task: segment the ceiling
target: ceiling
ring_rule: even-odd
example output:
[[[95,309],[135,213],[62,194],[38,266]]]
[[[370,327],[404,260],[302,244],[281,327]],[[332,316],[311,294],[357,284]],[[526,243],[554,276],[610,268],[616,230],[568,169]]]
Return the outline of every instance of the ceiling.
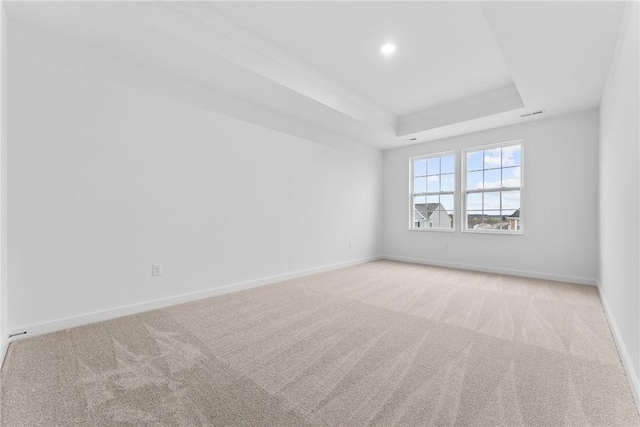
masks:
[[[625,2],[270,2],[5,2],[10,27],[13,20],[31,25],[210,90],[211,97],[218,93],[345,137],[385,149],[596,107],[598,107],[618,35]],[[398,50],[387,58],[379,52],[381,44],[395,42]],[[543,109],[545,114],[521,118],[524,114]]]
[[[426,109],[513,84],[509,71],[479,3],[443,2],[413,2],[407,3],[365,2],[217,2],[208,4],[212,9],[308,64],[394,114],[400,116]],[[389,58],[380,55],[380,45],[392,40],[397,46],[396,52]]]

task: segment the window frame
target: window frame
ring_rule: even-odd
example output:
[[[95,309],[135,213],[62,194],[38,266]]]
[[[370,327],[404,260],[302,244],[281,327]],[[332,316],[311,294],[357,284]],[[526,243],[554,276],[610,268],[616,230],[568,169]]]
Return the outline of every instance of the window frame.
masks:
[[[511,235],[524,235],[524,211],[523,207],[524,203],[524,174],[525,152],[525,143],[524,139],[518,139],[504,142],[471,147],[463,148],[461,152],[461,170],[460,174],[461,188],[461,214],[460,216],[461,232],[465,233],[480,234]],[[474,193],[484,194],[484,192],[512,190],[518,189],[520,191],[519,224],[519,230],[481,229],[471,229],[467,228],[467,197],[468,193],[467,186],[467,172],[466,167],[467,153],[481,151],[515,145],[520,145],[520,187],[501,187],[489,189],[476,190]],[[483,164],[483,171],[486,170]],[[505,168],[501,166],[501,170]]]
[[[450,233],[456,231],[455,213],[457,204],[456,196],[457,188],[457,164],[456,160],[457,152],[454,150],[449,151],[409,157],[409,193],[408,228],[409,231],[444,232]],[[453,169],[454,187],[452,192],[442,192],[432,193],[429,195],[449,195],[451,193],[453,201],[453,212],[449,212],[454,215],[451,228],[446,228],[414,227],[413,218],[413,213],[414,207],[413,202],[413,198],[416,194],[426,196],[430,194],[428,192],[420,193],[414,193],[414,161],[418,160],[434,158],[439,158],[450,155],[453,156]]]

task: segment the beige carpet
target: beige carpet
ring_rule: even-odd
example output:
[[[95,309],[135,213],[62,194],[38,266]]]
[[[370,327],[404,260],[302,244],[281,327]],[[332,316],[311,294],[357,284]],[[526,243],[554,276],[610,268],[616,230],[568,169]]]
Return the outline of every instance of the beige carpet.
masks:
[[[2,426],[113,425],[479,425],[491,426],[640,425],[629,387],[595,288],[576,285],[384,261],[380,261],[15,342],[11,346],[0,378]]]

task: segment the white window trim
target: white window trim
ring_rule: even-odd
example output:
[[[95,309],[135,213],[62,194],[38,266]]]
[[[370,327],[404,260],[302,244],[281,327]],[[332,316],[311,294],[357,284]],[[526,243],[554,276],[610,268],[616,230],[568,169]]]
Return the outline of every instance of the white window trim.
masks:
[[[455,223],[456,199],[457,178],[456,163],[455,159],[457,154],[456,151],[446,151],[437,153],[415,156],[409,158],[409,190],[408,203],[409,207],[408,214],[408,231],[431,232],[440,232],[451,233],[456,231]],[[452,154],[454,157],[454,169],[453,173],[454,177],[453,204],[454,202],[453,211],[454,219],[452,222],[452,228],[439,228],[417,227],[413,227],[413,205],[414,165],[415,160],[429,159],[430,158],[447,156]],[[436,194],[443,194],[439,192]]]
[[[523,235],[524,233],[524,198],[524,175],[525,153],[525,144],[523,139],[515,140],[493,144],[464,148],[461,153],[461,169],[460,173],[461,189],[461,214],[460,216],[461,232],[475,234],[517,235]],[[478,229],[479,230],[468,229],[466,226],[467,211],[466,206],[466,197],[467,193],[466,184],[467,178],[466,163],[467,153],[469,152],[502,147],[517,144],[521,144],[520,179],[520,230],[514,231]],[[501,187],[494,190],[505,190],[512,189],[512,187]]]

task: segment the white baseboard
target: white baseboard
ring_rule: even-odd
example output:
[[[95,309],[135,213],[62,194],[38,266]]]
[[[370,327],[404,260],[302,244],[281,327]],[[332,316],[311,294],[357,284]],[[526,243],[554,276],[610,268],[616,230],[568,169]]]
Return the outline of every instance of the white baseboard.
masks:
[[[10,331],[10,334],[15,333],[28,332],[10,339],[12,341],[29,338],[35,336],[67,329],[88,324],[143,312],[178,304],[239,291],[324,272],[382,259],[382,256],[374,256],[304,270],[300,270],[280,275],[228,285],[221,287],[193,293],[186,294],[118,308],[37,324]],[[8,347],[8,341],[4,344]]]
[[[439,261],[435,260],[421,259],[405,257],[401,257],[390,255],[384,255],[384,259],[420,264],[459,269],[483,272],[516,276],[539,279],[579,284],[593,286],[597,286],[597,280],[588,278],[559,275],[537,272],[483,266]]]
[[[634,399],[636,404],[636,408],[640,411],[640,387],[639,380],[632,363],[630,355],[623,340],[614,317],[612,315],[606,298],[601,291],[600,293],[600,297],[605,314],[610,326],[611,331],[619,353],[630,387]],[[598,286],[599,291],[602,289]]]

